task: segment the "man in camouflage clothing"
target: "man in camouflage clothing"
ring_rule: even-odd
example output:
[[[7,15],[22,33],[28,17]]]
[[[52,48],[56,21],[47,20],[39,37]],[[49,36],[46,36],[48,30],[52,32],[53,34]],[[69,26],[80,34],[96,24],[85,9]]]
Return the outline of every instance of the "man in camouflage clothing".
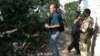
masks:
[[[92,28],[93,23],[93,19],[94,18],[90,17],[90,13],[91,13],[90,9],[84,9],[83,16],[84,16],[84,20],[82,24],[80,29],[81,31],[80,36],[80,40],[79,44],[81,56],[88,56],[89,52],[90,41],[91,39],[91,34],[90,33],[92,32],[90,32]]]

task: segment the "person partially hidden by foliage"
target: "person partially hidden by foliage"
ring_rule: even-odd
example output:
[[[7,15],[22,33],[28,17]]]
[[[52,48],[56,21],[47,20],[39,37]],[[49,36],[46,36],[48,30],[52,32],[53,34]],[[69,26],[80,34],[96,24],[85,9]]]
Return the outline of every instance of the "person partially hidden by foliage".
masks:
[[[80,54],[79,45],[80,32],[80,27],[83,21],[83,20],[80,16],[80,11],[76,11],[75,16],[75,17],[72,28],[71,34],[72,38],[72,42],[68,47],[68,49],[69,53],[72,49],[74,47],[76,51],[76,54]]]
[[[57,39],[60,32],[64,31],[64,27],[62,21],[62,17],[60,13],[58,11],[57,13],[57,8],[56,4],[51,4],[50,7],[50,11],[51,15],[50,20],[50,24],[47,24],[46,22],[45,27],[46,28],[50,30],[50,38],[51,46],[50,46],[53,53],[53,56],[59,56],[59,53],[57,47]]]

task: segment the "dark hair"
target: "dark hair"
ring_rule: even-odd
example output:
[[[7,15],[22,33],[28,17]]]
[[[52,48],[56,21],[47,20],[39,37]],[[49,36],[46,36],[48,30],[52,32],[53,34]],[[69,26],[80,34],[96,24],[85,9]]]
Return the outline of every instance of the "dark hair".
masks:
[[[54,6],[57,10],[58,6],[58,5],[54,3],[50,5],[54,5]]]
[[[83,10],[85,11],[84,12],[88,13],[90,16],[91,10],[87,8]]]
[[[77,14],[80,15],[80,11],[76,11]]]

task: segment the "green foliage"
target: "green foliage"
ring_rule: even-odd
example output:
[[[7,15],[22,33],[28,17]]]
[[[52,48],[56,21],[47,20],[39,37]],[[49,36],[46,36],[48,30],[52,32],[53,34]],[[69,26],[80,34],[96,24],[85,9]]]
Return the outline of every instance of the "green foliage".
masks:
[[[79,5],[78,7],[78,2],[74,2],[76,1],[69,3],[65,4],[65,7],[64,5],[66,12],[64,15],[64,17],[65,21],[64,19],[65,25],[66,27],[71,28],[71,27],[73,23],[75,12],[76,10],[77,12]]]
[[[40,51],[40,47],[44,44],[44,42],[48,40],[48,31],[44,29],[44,27],[45,19],[47,18],[48,6],[51,3],[56,1],[50,0],[49,1],[45,0],[41,1],[43,0],[0,0],[0,55],[2,56],[6,56],[7,52],[8,54],[9,52],[10,51],[12,42],[25,42],[25,43],[29,42],[33,45],[35,46],[32,46],[36,48],[31,49],[35,51],[33,52]],[[37,34],[37,36],[34,35]]]

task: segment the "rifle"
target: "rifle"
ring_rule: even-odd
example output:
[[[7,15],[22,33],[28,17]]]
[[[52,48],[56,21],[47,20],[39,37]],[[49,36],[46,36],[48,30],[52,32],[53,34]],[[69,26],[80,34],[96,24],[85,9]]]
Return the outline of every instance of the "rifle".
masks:
[[[92,41],[91,46],[90,56],[94,56],[94,51],[96,40],[97,34],[99,29],[98,26],[97,22],[97,18],[96,17],[95,27],[93,31],[94,33],[93,32],[93,37]]]

